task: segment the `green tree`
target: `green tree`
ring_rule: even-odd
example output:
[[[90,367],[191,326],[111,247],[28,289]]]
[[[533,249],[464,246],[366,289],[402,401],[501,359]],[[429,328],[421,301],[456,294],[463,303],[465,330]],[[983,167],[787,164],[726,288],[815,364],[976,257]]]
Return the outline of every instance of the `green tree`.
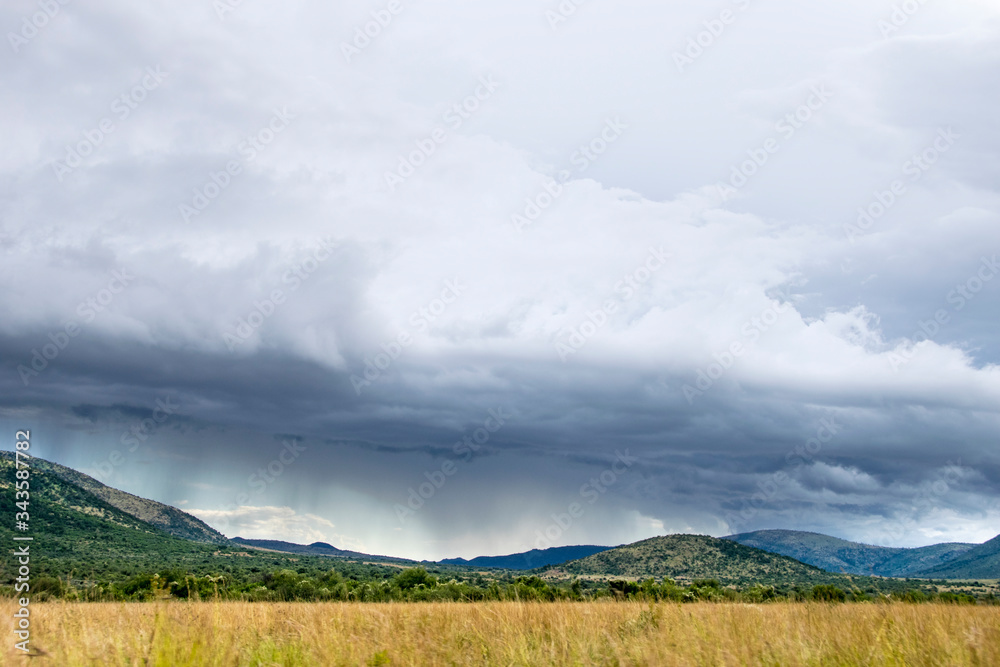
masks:
[[[835,602],[846,602],[847,595],[842,589],[830,584],[821,584],[813,587],[811,594],[811,598],[818,601]]]
[[[423,585],[426,588],[431,588],[435,586],[437,582],[436,578],[428,573],[423,567],[414,567],[405,570],[395,577],[394,582],[401,589],[405,591],[415,588],[419,585]]]

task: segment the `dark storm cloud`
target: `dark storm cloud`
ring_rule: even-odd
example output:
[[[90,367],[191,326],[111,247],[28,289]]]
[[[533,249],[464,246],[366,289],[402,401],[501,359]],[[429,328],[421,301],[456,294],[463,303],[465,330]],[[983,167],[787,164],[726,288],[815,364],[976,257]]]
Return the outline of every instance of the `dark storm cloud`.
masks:
[[[892,7],[852,0],[820,20],[789,2],[753,9],[691,66],[678,73],[672,53],[701,31],[702,10],[634,2],[586,9],[554,32],[536,4],[518,1],[497,9],[438,2],[415,7],[348,63],[340,44],[367,15],[357,7],[242,5],[220,20],[209,4],[67,6],[30,40],[5,54],[0,116],[13,131],[0,163],[0,423],[38,429],[53,459],[104,473],[115,485],[188,508],[251,536],[324,541],[368,551],[433,557],[514,551],[587,492],[587,514],[559,536],[560,543],[618,543],[667,531],[724,532],[767,527],[800,528],[895,544],[992,537],[999,516],[1000,464],[995,446],[1000,396],[993,260],[1000,247],[996,185],[997,11],[974,2],[929,6],[886,39],[877,28]],[[25,0],[0,9],[0,22],[14,30],[38,7]],[[817,90],[828,91],[791,136],[775,124],[801,111]],[[435,490],[405,522],[393,510],[428,482]],[[719,189],[735,168],[748,177],[735,196]],[[601,137],[610,122],[622,130],[612,143]],[[488,96],[475,94],[484,79],[498,84]],[[859,231],[859,214],[884,209]],[[389,188],[385,175],[414,172]]]

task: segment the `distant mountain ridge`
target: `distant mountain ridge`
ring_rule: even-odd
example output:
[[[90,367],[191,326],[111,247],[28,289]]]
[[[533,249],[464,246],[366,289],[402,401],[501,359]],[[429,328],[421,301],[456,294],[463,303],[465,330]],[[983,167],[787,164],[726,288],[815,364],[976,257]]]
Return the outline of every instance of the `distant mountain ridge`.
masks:
[[[279,540],[251,539],[240,537],[233,537],[233,542],[247,546],[290,553],[306,553],[319,555],[340,556],[349,555],[355,553],[345,551],[323,542],[316,542],[309,545],[302,545]]]
[[[468,560],[461,558],[444,559],[437,562],[445,564],[499,568],[517,570],[528,570],[566,562],[582,558],[614,548],[608,546],[586,545],[555,547],[542,550],[536,549],[525,552],[499,556],[481,556]]]
[[[417,563],[413,560],[388,556],[375,555],[340,549],[323,542],[315,542],[308,545],[304,545],[278,540],[253,539],[239,537],[235,537],[230,541],[241,545],[261,549],[287,553],[357,559],[360,558],[381,561]]]
[[[667,535],[617,547],[578,545],[504,555],[446,559],[437,562],[443,567],[491,567],[509,570],[535,570],[560,576],[632,577],[639,578],[666,576],[681,579],[717,579],[724,583],[771,582],[822,583],[850,583],[845,575],[980,580],[1000,579],[1000,535],[982,544],[948,543],[910,549],[866,545],[816,533],[772,529],[717,538],[701,535]],[[32,526],[49,545],[50,555],[66,562],[100,563],[101,568],[136,567],[142,562],[161,564],[166,559],[179,563],[216,556],[227,558],[239,545],[288,554],[415,565],[417,561],[342,550],[324,542],[301,545],[279,540],[229,539],[204,522],[176,508],[115,489],[66,466],[32,457]],[[0,451],[1,491],[0,505],[12,512],[13,452]],[[279,554],[256,553],[254,557],[279,558]],[[0,533],[9,536],[13,529],[0,527]]]
[[[956,579],[1000,579],[1000,535],[967,551],[959,557],[933,568],[920,572],[919,576],[926,577]]]
[[[437,561],[421,561],[427,563],[434,563],[472,567],[487,567],[514,570],[528,570],[560,563],[585,557],[612,548],[607,546],[587,545],[550,548],[500,556],[482,556],[467,560],[463,558],[444,559]],[[304,545],[285,541],[234,537],[231,542],[250,547],[287,553],[349,558],[362,558],[417,563],[409,559],[386,556],[379,556],[340,549],[326,543],[320,542]]]
[[[945,543],[915,548],[897,548],[863,544],[812,532],[785,530],[764,530],[727,536],[723,538],[774,553],[790,557],[828,571],[859,575],[871,575],[889,577],[904,577],[913,576],[922,571],[936,569],[976,548],[976,544],[958,543]]]

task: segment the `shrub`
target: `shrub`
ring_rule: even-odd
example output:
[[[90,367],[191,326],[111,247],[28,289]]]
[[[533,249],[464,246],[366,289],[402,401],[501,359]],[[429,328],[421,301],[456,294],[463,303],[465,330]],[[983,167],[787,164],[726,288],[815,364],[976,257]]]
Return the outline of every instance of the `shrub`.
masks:
[[[818,601],[835,602],[842,602],[846,601],[847,595],[842,589],[830,584],[823,584],[814,586],[811,593],[811,598]]]
[[[773,600],[777,598],[777,594],[773,586],[764,586],[758,584],[743,591],[742,596],[743,600],[754,603],[759,603]]]
[[[613,580],[608,582],[609,591],[616,597],[628,597],[634,595],[640,591],[640,586],[634,582],[623,580]]]
[[[927,602],[929,598],[926,594],[919,590],[908,590],[900,596],[900,599],[905,602],[916,603],[920,603]]]

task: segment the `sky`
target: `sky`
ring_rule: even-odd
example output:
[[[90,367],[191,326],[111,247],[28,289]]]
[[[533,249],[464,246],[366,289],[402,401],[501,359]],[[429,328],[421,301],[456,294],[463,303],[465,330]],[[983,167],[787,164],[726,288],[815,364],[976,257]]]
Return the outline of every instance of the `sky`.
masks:
[[[87,472],[106,484],[187,510],[230,536],[287,540],[420,559],[500,554],[571,544],[616,545],[667,533],[727,534],[774,528],[808,530],[890,547],[987,540],[1000,532],[1000,264],[1000,80],[1000,5],[991,0],[807,3],[779,0],[664,3],[637,0],[285,2],[9,0],[0,9],[0,120],[0,430],[31,429],[34,454]]]

